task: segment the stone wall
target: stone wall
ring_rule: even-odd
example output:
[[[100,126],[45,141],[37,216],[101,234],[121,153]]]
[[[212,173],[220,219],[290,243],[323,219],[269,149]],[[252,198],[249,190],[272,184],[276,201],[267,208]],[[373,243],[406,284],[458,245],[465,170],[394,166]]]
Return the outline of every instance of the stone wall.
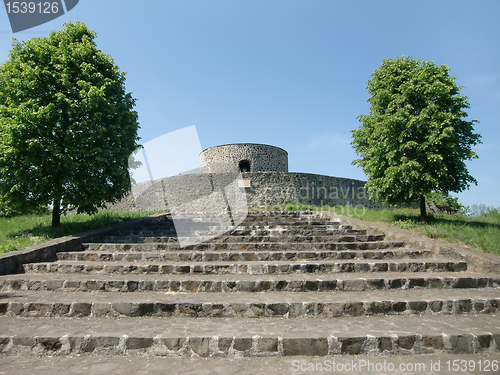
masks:
[[[262,144],[242,143],[240,144],[232,144],[216,146],[206,149],[200,153],[200,168],[202,172],[207,172],[207,166],[214,165],[233,165],[236,169],[241,161],[248,161],[250,165],[250,172],[288,172],[288,153],[284,150],[278,147]]]
[[[324,205],[361,207],[377,209],[383,206],[370,200],[364,188],[365,181],[305,173],[277,172],[249,172],[241,174],[245,183],[248,187],[244,188],[248,206],[256,208],[291,203],[301,203],[319,206]],[[218,191],[235,179],[235,174],[217,175],[217,180],[210,174],[201,173],[197,174],[180,175],[139,184],[134,191],[141,191],[141,195],[132,194],[113,205],[110,209],[130,211],[163,211],[166,207],[168,198],[176,197],[179,203],[189,202],[211,194],[214,190]],[[219,181],[215,185],[214,181]]]
[[[370,200],[367,193],[364,188],[365,181],[314,174],[290,172],[286,173],[272,172],[251,172],[249,173],[242,173],[243,179],[249,181],[250,187],[246,188],[247,202],[250,207],[258,207],[276,205],[290,203],[301,203],[319,206],[323,205],[344,206],[348,205],[369,208],[381,208],[380,204]]]

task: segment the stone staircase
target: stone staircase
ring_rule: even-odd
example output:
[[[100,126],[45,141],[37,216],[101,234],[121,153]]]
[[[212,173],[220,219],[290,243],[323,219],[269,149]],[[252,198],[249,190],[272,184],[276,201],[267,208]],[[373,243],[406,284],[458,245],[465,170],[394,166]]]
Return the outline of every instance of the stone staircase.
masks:
[[[168,357],[311,356],[373,354],[390,355],[432,353],[455,353],[490,354],[500,352],[500,275],[471,272],[466,261],[459,259],[439,258],[429,249],[409,247],[404,241],[387,241],[383,233],[370,233],[321,218],[309,212],[297,213],[252,213],[233,231],[201,244],[180,248],[172,222],[167,215],[144,220],[140,226],[115,230],[112,234],[94,236],[73,251],[57,253],[57,261],[23,264],[24,273],[0,276],[0,353],[5,356],[39,356],[91,354],[164,356]]]

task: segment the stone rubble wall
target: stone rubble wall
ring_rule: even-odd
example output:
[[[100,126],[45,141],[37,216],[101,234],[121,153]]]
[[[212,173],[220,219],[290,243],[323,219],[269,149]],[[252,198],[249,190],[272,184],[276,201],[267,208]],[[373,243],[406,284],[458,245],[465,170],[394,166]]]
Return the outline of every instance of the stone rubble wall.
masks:
[[[360,180],[305,173],[277,172],[249,172],[240,174],[244,180],[251,185],[247,188],[240,188],[245,190],[248,207],[256,208],[291,203],[298,203],[314,205],[347,206],[372,209],[383,208],[382,204],[370,200],[368,194],[364,188],[365,182]],[[134,188],[134,192],[141,192],[141,194],[130,194],[119,202],[107,207],[110,209],[128,211],[159,211],[168,210],[168,199],[176,198],[178,204],[185,204],[210,194],[214,191],[219,191],[224,184],[228,184],[235,178],[235,174],[217,175],[216,179],[213,174],[198,173],[170,177],[140,184]]]
[[[250,180],[251,187],[246,189],[247,201],[250,207],[264,207],[289,203],[300,203],[318,206],[326,205],[337,206],[355,206],[369,208],[381,208],[380,204],[370,200],[367,192],[364,187],[365,181],[352,179],[305,173],[279,173],[251,172],[242,174],[244,180]]]
[[[212,147],[205,150],[200,153],[200,169],[206,172],[207,166],[216,165],[231,165],[237,168],[240,162],[244,160],[250,162],[250,172],[288,172],[288,153],[284,150],[278,147],[260,144],[243,143],[241,144],[231,144]]]

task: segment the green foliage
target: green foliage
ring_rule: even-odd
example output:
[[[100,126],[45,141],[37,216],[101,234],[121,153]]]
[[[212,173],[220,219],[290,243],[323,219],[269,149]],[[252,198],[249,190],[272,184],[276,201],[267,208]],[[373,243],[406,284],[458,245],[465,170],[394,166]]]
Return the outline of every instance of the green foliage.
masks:
[[[359,165],[368,177],[367,187],[373,199],[394,205],[399,205],[414,201],[435,191],[440,192],[447,196],[448,192],[460,192],[476,181],[468,172],[464,162],[479,157],[470,148],[480,142],[480,135],[474,133],[473,125],[477,120],[465,121],[467,114],[464,109],[470,107],[466,97],[459,94],[460,87],[456,86],[454,77],[449,76],[450,69],[444,65],[438,66],[431,62],[423,62],[407,57],[384,60],[380,68],[374,71],[372,79],[368,81],[369,102],[371,106],[370,115],[362,115],[357,118],[363,124],[356,130],[352,131],[353,140],[351,144],[360,158],[353,161],[353,165]]]
[[[0,175],[0,211],[24,212],[33,207],[54,205],[53,225],[58,223],[59,205],[64,208],[77,208],[78,212],[95,213],[99,207],[105,207],[105,202],[113,202],[123,197],[130,189],[128,166],[128,156],[137,148],[138,130],[137,114],[133,109],[135,101],[124,87],[125,77],[110,57],[97,49],[94,40],[96,34],[88,29],[82,22],[65,24],[65,30],[50,33],[48,37],[34,38],[24,42],[14,41],[9,57],[0,67]]]

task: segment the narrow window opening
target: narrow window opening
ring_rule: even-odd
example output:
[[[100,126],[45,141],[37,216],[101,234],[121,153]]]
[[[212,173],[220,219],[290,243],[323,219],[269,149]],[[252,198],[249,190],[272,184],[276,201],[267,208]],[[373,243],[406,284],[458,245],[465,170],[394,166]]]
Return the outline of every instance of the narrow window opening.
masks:
[[[239,168],[241,172],[250,172],[250,162],[246,160],[244,160],[239,162]]]

